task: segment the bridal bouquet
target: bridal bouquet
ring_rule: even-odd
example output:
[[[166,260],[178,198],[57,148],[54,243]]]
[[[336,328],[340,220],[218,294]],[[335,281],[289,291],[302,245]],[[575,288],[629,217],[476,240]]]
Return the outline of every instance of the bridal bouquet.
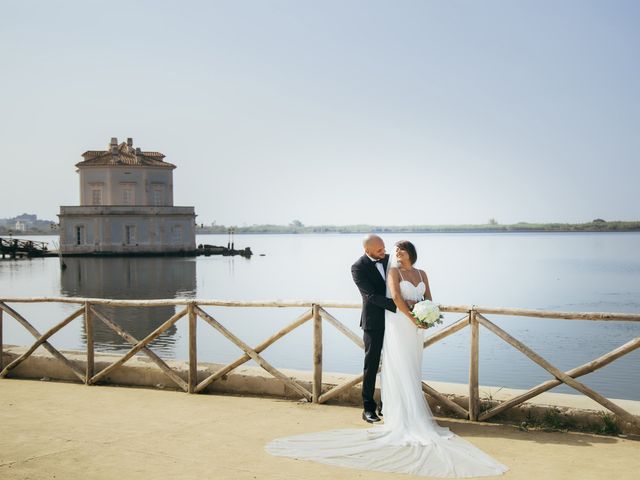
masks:
[[[436,304],[428,300],[423,300],[423,301],[416,303],[412,311],[412,313],[418,324],[427,328],[443,323],[443,315],[441,315],[439,308]]]

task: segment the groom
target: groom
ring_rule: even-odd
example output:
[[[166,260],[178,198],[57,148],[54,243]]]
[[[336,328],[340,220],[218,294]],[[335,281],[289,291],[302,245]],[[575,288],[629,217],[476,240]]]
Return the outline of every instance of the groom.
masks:
[[[363,330],[363,338],[365,350],[362,391],[364,410],[361,418],[370,423],[379,422],[382,414],[382,405],[378,408],[374,399],[375,383],[380,361],[385,325],[385,309],[396,312],[396,306],[392,299],[386,297],[386,276],[389,259],[389,255],[385,254],[385,246],[383,241],[378,235],[370,234],[363,238],[364,255],[357,260],[351,267],[352,277],[362,296],[363,302],[360,325]]]

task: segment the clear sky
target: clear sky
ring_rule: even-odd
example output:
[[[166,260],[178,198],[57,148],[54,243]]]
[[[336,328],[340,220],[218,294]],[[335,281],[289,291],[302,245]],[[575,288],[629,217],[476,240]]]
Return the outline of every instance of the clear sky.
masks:
[[[34,1],[0,0],[0,218],[27,212],[53,220],[59,205],[78,204],[78,179],[74,166],[87,149],[106,149],[110,137],[133,137],[135,146],[162,152],[175,164],[174,187],[175,205],[195,205],[199,222],[225,224],[288,223],[297,218],[305,224],[411,224],[484,223],[493,216],[501,223],[640,219],[638,192],[640,176],[640,2],[634,0],[336,1]]]

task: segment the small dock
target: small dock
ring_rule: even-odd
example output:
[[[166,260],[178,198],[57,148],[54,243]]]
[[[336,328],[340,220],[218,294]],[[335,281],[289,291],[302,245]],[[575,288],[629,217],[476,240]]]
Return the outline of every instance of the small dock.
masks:
[[[16,258],[29,257],[27,258],[37,257],[52,256],[48,248],[48,243],[44,242],[8,237],[10,238],[0,237],[0,253],[3,259],[7,257],[12,258]]]
[[[239,255],[250,259],[253,254],[249,246],[245,248],[240,250],[234,248],[233,244],[227,247],[221,246],[217,246],[205,244],[199,244],[196,253],[196,255],[212,256],[211,255],[235,256]]]
[[[162,253],[156,252],[133,252],[129,253],[113,252],[96,252],[79,254],[75,253],[63,255],[67,257],[125,256],[170,256],[177,255],[182,256],[186,255],[205,256],[219,255],[226,256],[241,256],[246,258],[250,258],[254,255],[249,246],[243,249],[235,249],[233,243],[226,246],[220,246],[205,244],[200,244],[195,251]],[[60,253],[56,250],[49,250],[47,242],[36,241],[13,238],[0,237],[0,254],[2,259],[58,257]]]

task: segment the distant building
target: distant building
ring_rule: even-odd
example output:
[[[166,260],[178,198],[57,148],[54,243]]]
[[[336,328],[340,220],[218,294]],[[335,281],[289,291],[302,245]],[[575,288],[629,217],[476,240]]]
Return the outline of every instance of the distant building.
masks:
[[[112,138],[107,151],[88,151],[81,155],[85,159],[76,165],[80,180],[80,206],[61,206],[59,215],[60,225],[60,247],[63,254],[136,254],[195,253],[195,216],[194,207],[173,207],[173,171],[177,166],[164,161],[163,153],[144,151],[133,147],[133,138],[119,144],[116,138]]]
[[[25,222],[20,220],[16,220],[14,228],[16,232],[24,232],[27,230],[27,226]]]

